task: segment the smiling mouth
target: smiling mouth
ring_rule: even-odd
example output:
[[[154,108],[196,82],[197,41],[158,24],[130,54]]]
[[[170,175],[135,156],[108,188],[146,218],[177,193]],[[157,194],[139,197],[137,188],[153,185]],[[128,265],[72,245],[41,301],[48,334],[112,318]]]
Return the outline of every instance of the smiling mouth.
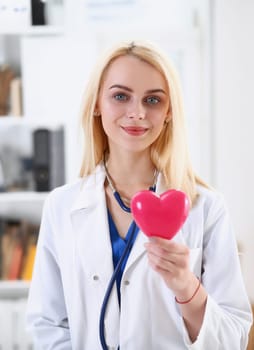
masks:
[[[143,135],[148,129],[149,128],[141,127],[131,126],[129,127],[122,127],[123,130],[130,135],[137,136]]]

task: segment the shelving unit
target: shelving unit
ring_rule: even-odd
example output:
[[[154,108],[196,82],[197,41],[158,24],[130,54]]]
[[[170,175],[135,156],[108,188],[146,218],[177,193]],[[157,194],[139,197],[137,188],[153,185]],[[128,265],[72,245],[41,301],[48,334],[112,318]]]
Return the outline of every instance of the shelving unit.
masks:
[[[21,280],[0,280],[0,314],[5,315],[4,318],[0,318],[0,348],[4,350],[17,348],[33,350],[32,339],[25,329],[25,316],[26,304],[29,290],[30,282]],[[0,28],[0,65],[5,63],[9,64],[17,75],[21,77],[22,85],[23,105],[26,92],[27,86],[24,82],[27,68],[34,61],[32,55],[29,62],[23,58],[23,44],[26,39],[35,38],[39,41],[49,40],[53,38],[61,40],[65,35],[65,26],[63,22],[63,25],[24,26],[21,30],[1,25]],[[47,192],[21,191],[16,192],[0,192],[0,219],[7,220],[17,220],[26,221],[36,226],[40,223],[43,205],[48,194]],[[55,125],[54,120],[51,124],[50,118],[34,118],[34,115],[27,115],[23,110],[23,115],[18,117],[10,115],[0,116],[0,131],[7,135],[9,131],[14,137],[17,130],[17,138],[18,144],[23,144],[19,139],[18,131],[22,129],[28,130],[28,136],[31,130],[37,127],[45,127]],[[32,104],[33,97],[28,96]],[[62,6],[65,6],[64,0],[62,0]],[[28,144],[32,141],[29,139]],[[2,143],[0,141],[0,148]],[[43,69],[43,66],[39,68]]]

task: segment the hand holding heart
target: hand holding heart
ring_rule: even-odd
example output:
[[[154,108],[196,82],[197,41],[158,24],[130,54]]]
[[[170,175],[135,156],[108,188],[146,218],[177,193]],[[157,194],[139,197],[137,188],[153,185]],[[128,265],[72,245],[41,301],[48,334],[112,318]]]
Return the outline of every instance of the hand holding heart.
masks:
[[[159,273],[164,280],[167,286],[177,295],[188,287],[192,288],[192,282],[196,282],[196,278],[190,270],[189,267],[189,249],[186,245],[170,240],[162,239],[164,238],[154,237],[149,242],[144,245],[147,251],[148,262],[152,269]]]
[[[147,254],[150,266],[161,275],[169,288],[173,290],[175,294],[184,289],[193,278],[193,275],[189,269],[189,250],[187,246],[175,242],[171,240],[177,233],[187,218],[189,210],[189,202],[187,197],[182,191],[170,190],[159,196],[150,191],[139,191],[132,199],[131,204],[131,208],[134,219],[140,228],[148,237],[152,237],[149,243],[146,243]]]
[[[156,236],[170,239],[174,237],[185,221],[188,215],[189,209],[189,202],[187,196],[182,191],[172,190],[168,190],[159,196],[151,191],[146,190],[138,192],[134,195],[131,201],[131,210],[135,221],[142,231],[148,236]]]

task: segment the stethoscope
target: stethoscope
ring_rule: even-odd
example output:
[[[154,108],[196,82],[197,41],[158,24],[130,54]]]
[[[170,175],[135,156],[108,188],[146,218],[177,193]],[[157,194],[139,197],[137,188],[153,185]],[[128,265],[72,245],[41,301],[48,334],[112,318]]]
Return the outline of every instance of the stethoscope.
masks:
[[[123,262],[127,255],[130,251],[132,244],[133,239],[137,226],[135,222],[134,223],[131,233],[127,242],[126,246],[118,263],[112,275],[107,287],[104,297],[102,305],[100,314],[99,327],[99,333],[101,345],[103,350],[108,350],[108,348],[105,339],[105,334],[104,323],[106,311],[108,303],[114,284],[115,283]],[[107,169],[106,165],[104,160],[104,166],[107,180],[115,198],[122,210],[127,211],[125,212],[131,213],[131,208],[126,205],[123,201],[120,195],[114,187]],[[153,185],[148,189],[155,193],[158,174],[156,170],[154,176],[154,181]],[[118,346],[118,350],[120,349]]]

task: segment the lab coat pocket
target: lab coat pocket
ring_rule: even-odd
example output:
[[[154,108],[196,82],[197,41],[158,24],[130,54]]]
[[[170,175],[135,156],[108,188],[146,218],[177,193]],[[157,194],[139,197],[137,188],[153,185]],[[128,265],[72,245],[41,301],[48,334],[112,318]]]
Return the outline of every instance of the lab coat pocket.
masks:
[[[190,249],[190,258],[189,262],[190,270],[199,278],[201,277],[202,263],[202,249],[200,248],[192,248],[194,249]]]

